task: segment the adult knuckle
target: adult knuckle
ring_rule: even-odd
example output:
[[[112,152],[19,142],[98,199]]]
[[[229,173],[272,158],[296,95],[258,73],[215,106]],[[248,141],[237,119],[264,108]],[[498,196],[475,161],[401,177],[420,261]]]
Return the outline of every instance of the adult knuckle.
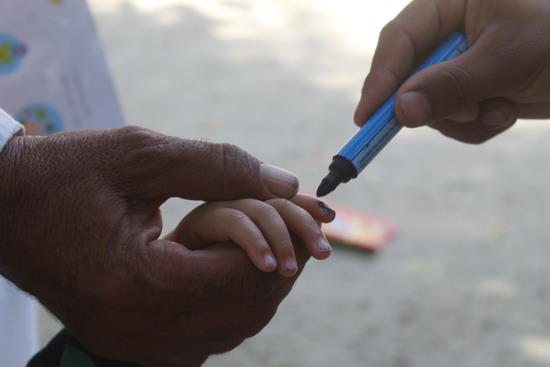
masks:
[[[243,192],[249,192],[251,177],[251,172],[256,172],[251,168],[254,163],[250,155],[246,154],[241,148],[229,143],[213,143],[202,140],[188,140],[185,151],[191,154],[185,159],[188,163],[183,167],[193,172],[193,177],[195,182],[199,182],[205,187],[216,188],[216,193],[203,199],[209,200],[232,199],[236,199],[244,197]]]
[[[131,126],[126,126],[116,130],[118,134],[119,139],[129,142],[138,141],[148,139],[152,132],[152,131],[146,129],[138,126],[129,125]]]
[[[170,142],[170,137],[148,129],[136,126],[127,126],[119,129],[119,139],[121,144],[128,149],[141,151],[143,150],[154,151],[165,146]]]
[[[224,185],[241,185],[246,183],[249,174],[257,163],[252,158],[252,157],[243,150],[237,146],[229,143],[221,143],[214,146],[220,151],[220,157],[221,169],[224,173]],[[229,182],[229,178],[233,179],[237,178],[238,182],[237,183]]]

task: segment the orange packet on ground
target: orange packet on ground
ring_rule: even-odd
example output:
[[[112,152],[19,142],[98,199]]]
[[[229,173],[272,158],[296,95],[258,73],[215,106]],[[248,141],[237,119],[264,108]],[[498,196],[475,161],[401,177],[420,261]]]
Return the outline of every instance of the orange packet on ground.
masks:
[[[322,228],[323,232],[329,241],[333,244],[342,244],[373,251],[379,250],[390,242],[396,234],[396,228],[394,224],[388,220],[380,217],[331,205],[328,205],[336,211],[336,217],[333,222],[327,224],[323,224]]]

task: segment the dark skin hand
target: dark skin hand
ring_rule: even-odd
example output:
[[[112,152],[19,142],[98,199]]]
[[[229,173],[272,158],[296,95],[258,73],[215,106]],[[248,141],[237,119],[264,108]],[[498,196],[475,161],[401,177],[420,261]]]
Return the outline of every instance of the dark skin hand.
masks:
[[[445,135],[467,143],[482,143],[512,126],[518,118],[550,118],[550,112],[550,12],[550,2],[543,0],[413,0],[397,17],[385,26],[381,33],[370,71],[364,83],[361,99],[355,114],[355,122],[360,126],[399,86],[395,106],[396,115],[402,124],[409,127],[429,125]],[[409,78],[410,72],[453,31],[465,32],[470,48],[456,59],[425,69]]]
[[[162,135],[146,129],[127,127],[119,129],[62,133],[46,137],[14,137],[0,154],[0,203],[0,272],[17,286],[38,298],[88,350],[104,358],[127,361],[149,367],[198,367],[212,354],[228,351],[261,330],[273,316],[279,304],[291,289],[296,277],[282,277],[275,272],[267,273],[257,270],[243,250],[233,245],[213,246],[201,249],[188,248],[178,242],[177,230],[161,240],[162,221],[159,206],[170,197],[209,201],[250,197],[259,199],[290,198],[296,194],[299,182],[291,173],[264,164],[235,146],[186,140]],[[330,222],[335,215],[315,204],[306,210],[319,222]],[[299,272],[310,257],[304,247],[294,238]]]

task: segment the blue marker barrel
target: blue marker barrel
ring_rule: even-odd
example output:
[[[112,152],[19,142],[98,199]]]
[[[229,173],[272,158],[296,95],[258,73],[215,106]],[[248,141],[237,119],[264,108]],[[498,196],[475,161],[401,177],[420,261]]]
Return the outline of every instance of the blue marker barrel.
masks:
[[[394,108],[396,92],[367,120],[367,121],[334,157],[333,161],[329,168],[330,172],[320,185],[317,192],[317,196],[324,196],[335,189],[341,182],[348,182],[351,178],[355,178],[402,128],[395,116]],[[460,33],[454,33],[444,41],[413,74],[429,66],[452,59],[466,50],[467,46],[467,41],[464,35]]]

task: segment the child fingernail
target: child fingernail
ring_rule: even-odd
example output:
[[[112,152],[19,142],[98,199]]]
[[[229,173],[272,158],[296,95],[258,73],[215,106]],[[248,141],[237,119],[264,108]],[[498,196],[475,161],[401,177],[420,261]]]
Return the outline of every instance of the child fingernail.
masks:
[[[333,218],[335,217],[336,213],[335,211],[328,206],[323,202],[319,201],[318,204],[319,207],[328,215]]]
[[[324,253],[332,251],[332,248],[326,239],[322,238],[318,241],[317,247],[318,251],[322,253]]]
[[[298,267],[296,261],[293,259],[289,259],[285,261],[284,265],[284,269],[288,272],[295,273],[298,269]]]
[[[270,254],[268,254],[264,256],[264,264],[268,267],[272,269],[274,269],[277,265],[276,259]]]

